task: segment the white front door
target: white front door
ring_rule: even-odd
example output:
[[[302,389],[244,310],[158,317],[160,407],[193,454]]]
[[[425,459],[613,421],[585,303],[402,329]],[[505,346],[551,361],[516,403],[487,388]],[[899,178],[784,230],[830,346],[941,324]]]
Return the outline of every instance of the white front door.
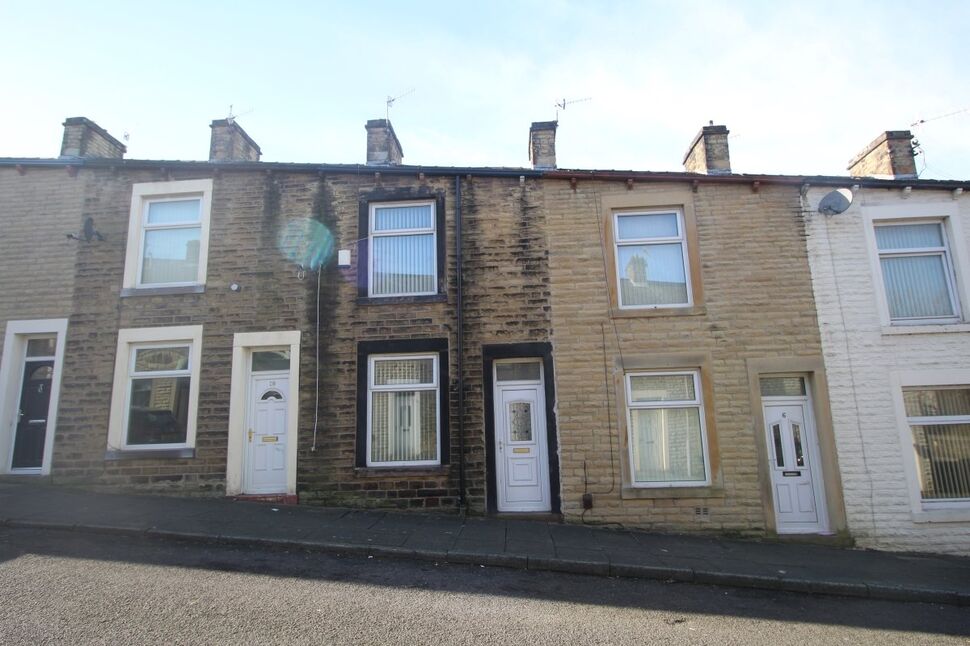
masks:
[[[244,493],[255,494],[268,494],[287,493],[286,457],[287,453],[287,415],[289,392],[289,373],[260,373],[251,376],[249,409],[247,428],[246,466],[244,472]]]
[[[779,534],[796,533],[821,533],[827,531],[824,498],[818,454],[818,444],[808,399],[788,400],[764,397],[764,414],[772,492],[776,522],[776,530]]]
[[[536,361],[527,366],[515,366],[509,375],[513,377],[525,377],[502,382],[503,364],[496,364],[495,400],[495,430],[497,509],[501,512],[543,512],[551,510],[544,394],[540,362]]]

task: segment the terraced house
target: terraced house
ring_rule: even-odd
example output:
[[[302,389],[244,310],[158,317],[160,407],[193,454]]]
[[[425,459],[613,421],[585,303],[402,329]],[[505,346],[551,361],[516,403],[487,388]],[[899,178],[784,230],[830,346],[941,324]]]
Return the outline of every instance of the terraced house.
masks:
[[[389,121],[368,121],[365,164],[292,164],[261,162],[261,148],[231,119],[213,121],[208,162],[125,160],[123,145],[89,119],[66,120],[64,143],[58,159],[0,159],[0,216],[5,233],[0,317],[6,338],[0,364],[0,466],[6,473],[95,486],[195,495],[225,495],[304,503],[551,515],[565,520],[661,529],[848,541],[900,549],[970,551],[959,507],[970,502],[960,484],[969,471],[961,395],[968,360],[950,352],[945,376],[888,388],[905,414],[896,420],[873,418],[871,431],[852,421],[863,372],[884,368],[855,358],[855,338],[841,314],[847,293],[829,237],[847,238],[830,224],[850,221],[858,200],[833,217],[820,214],[835,188],[861,195],[922,194],[951,210],[913,216],[946,237],[942,246],[900,250],[873,246],[872,268],[910,253],[944,259],[951,310],[906,330],[938,325],[962,331],[962,257],[954,197],[963,184],[898,178],[743,175],[732,172],[725,126],[705,125],[688,148],[682,172],[558,170],[555,122],[535,122],[529,132],[529,169],[409,166]],[[941,435],[951,441],[944,458],[908,457],[909,510],[950,529],[909,533],[913,541],[886,541],[885,536],[921,520],[904,517],[894,496],[863,496],[879,462],[857,458],[857,447],[892,444],[905,462],[907,437],[929,446]],[[940,277],[928,270],[888,279],[885,303]],[[933,330],[898,335],[892,313],[876,328],[881,335],[916,345]],[[930,478],[945,499],[913,497],[913,484]],[[943,421],[904,406],[945,401]],[[863,164],[855,174],[880,175]]]

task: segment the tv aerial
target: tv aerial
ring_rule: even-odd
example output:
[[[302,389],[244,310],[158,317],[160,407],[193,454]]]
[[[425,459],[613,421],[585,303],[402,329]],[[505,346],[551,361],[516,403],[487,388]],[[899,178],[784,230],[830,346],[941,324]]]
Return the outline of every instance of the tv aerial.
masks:
[[[415,90],[413,87],[403,93],[395,97],[388,95],[386,99],[385,119],[389,121],[389,110],[394,104],[397,100],[405,97],[413,93]]]
[[[592,100],[592,97],[585,97],[583,98],[568,100],[564,98],[556,103],[555,102],[556,114],[556,119],[558,122],[559,112],[561,110],[565,111],[567,106],[579,103],[588,102]]]

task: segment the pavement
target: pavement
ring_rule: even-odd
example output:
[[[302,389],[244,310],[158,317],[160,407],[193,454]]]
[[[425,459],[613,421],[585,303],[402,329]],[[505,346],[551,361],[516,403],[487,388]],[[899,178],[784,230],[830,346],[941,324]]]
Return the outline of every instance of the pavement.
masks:
[[[38,483],[0,482],[0,526],[127,535],[250,546],[255,549],[291,549],[619,577],[630,577],[901,601],[912,601],[970,606],[970,557],[904,554],[813,545],[667,534],[505,518],[300,506],[284,506],[219,498],[190,498],[102,493]]]

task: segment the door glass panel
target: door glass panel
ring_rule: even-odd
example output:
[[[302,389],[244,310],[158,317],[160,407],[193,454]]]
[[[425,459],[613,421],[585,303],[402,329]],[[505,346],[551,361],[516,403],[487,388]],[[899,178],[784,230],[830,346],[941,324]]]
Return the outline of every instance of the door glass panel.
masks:
[[[28,339],[27,346],[26,357],[47,357],[55,355],[55,338],[43,338],[39,339]]]
[[[510,402],[509,408],[510,440],[514,442],[531,442],[533,437],[532,426],[531,402]]]
[[[806,391],[805,382],[803,377],[765,377],[760,380],[761,396],[806,396]]]
[[[290,366],[290,353],[288,349],[283,350],[257,351],[252,352],[252,371],[269,371],[288,370]]]
[[[792,429],[795,453],[796,466],[801,467],[805,466],[800,425],[793,422],[792,425]]]
[[[43,365],[32,372],[29,378],[31,380],[51,380],[53,375],[53,368],[48,365]]]
[[[773,438],[775,454],[776,466],[784,469],[784,458],[781,435],[781,425],[776,423],[771,426]]]
[[[282,400],[283,398],[282,394],[278,391],[274,390],[270,390],[263,394],[260,399],[264,401],[269,400]]]
[[[537,362],[516,362],[514,363],[500,363],[496,364],[496,375],[497,381],[540,381],[540,364]]]

